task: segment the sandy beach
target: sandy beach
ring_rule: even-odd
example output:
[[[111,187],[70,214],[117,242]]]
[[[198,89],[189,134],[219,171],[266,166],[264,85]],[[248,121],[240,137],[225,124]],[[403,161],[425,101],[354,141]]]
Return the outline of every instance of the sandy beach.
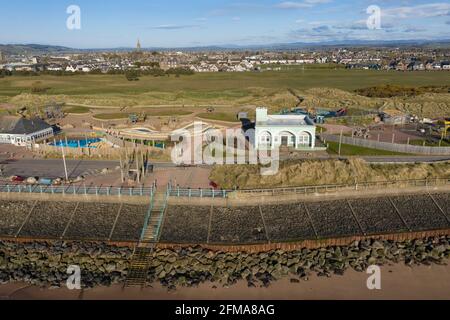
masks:
[[[411,299],[444,300],[450,299],[450,266],[433,265],[409,267],[399,263],[399,265],[387,266],[382,267],[381,290],[367,290],[366,282],[369,275],[351,270],[347,271],[344,276],[333,276],[329,278],[311,276],[309,280],[298,283],[291,283],[289,278],[272,283],[269,288],[248,288],[246,283],[242,282],[228,288],[219,287],[213,288],[214,284],[207,283],[191,288],[180,288],[174,292],[169,292],[158,284],[154,284],[152,288],[125,288],[121,286],[103,287],[87,290],[73,291],[66,289],[42,289],[24,284],[10,284],[0,286],[0,299],[7,300],[33,299],[48,300],[168,300],[231,300],[235,299],[266,300],[309,300],[322,299],[331,300],[360,299],[396,299],[407,300]]]

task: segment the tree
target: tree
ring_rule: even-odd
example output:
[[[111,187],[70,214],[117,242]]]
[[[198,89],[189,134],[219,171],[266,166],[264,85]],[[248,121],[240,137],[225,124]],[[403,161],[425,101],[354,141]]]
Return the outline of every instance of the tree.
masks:
[[[139,79],[139,72],[136,70],[132,69],[125,71],[125,75],[128,81],[138,81]]]

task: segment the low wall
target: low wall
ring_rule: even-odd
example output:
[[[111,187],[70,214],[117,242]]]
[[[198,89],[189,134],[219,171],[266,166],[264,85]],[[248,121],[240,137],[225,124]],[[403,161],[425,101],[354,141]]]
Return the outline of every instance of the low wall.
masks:
[[[450,229],[444,229],[442,230],[436,230],[417,232],[394,233],[381,235],[359,236],[336,238],[313,240],[306,240],[295,242],[283,242],[263,244],[243,245],[218,245],[200,244],[201,247],[212,251],[221,252],[242,252],[255,253],[273,251],[273,250],[294,251],[304,249],[316,249],[337,246],[347,246],[357,241],[380,240],[386,240],[400,242],[433,237],[446,236],[450,236]],[[182,248],[186,248],[198,246],[198,244],[172,244],[158,243],[155,248],[162,249],[169,249],[173,250]]]
[[[417,154],[434,155],[450,155],[450,147],[436,147],[418,146],[385,142],[381,142],[373,140],[356,138],[342,136],[342,143],[352,145],[369,148],[385,150],[394,152],[405,153]],[[341,138],[339,135],[322,134],[321,138],[327,141],[340,142]]]

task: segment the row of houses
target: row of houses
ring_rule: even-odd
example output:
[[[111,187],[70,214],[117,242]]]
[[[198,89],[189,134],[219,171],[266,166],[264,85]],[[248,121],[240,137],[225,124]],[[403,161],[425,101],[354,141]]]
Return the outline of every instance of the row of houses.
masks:
[[[411,61],[407,62],[401,61],[392,61],[385,69],[389,70],[406,71],[421,71],[430,70],[428,71],[435,70],[450,70],[450,61],[438,61],[440,62],[430,61],[425,62],[419,61]]]

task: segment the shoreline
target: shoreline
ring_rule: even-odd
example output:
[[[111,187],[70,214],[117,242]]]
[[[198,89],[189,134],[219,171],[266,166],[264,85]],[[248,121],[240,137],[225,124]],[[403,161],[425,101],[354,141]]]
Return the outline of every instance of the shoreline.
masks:
[[[20,283],[0,285],[0,300],[181,300],[317,300],[345,300],[349,299],[362,300],[371,299],[380,300],[385,299],[416,300],[420,299],[431,300],[450,300],[450,265],[431,265],[409,266],[402,263],[398,264],[381,266],[381,290],[368,290],[366,286],[367,278],[371,275],[348,269],[343,276],[333,275],[329,278],[311,274],[308,281],[302,281],[292,284],[289,277],[273,282],[268,288],[258,287],[249,288],[244,280],[230,287],[222,287],[218,284],[210,283],[205,283],[195,287],[182,287],[170,292],[158,283],[144,289],[136,288],[123,288],[123,285],[116,285],[109,287],[97,287],[92,289],[78,290],[71,291],[65,288],[57,289],[43,289]]]

